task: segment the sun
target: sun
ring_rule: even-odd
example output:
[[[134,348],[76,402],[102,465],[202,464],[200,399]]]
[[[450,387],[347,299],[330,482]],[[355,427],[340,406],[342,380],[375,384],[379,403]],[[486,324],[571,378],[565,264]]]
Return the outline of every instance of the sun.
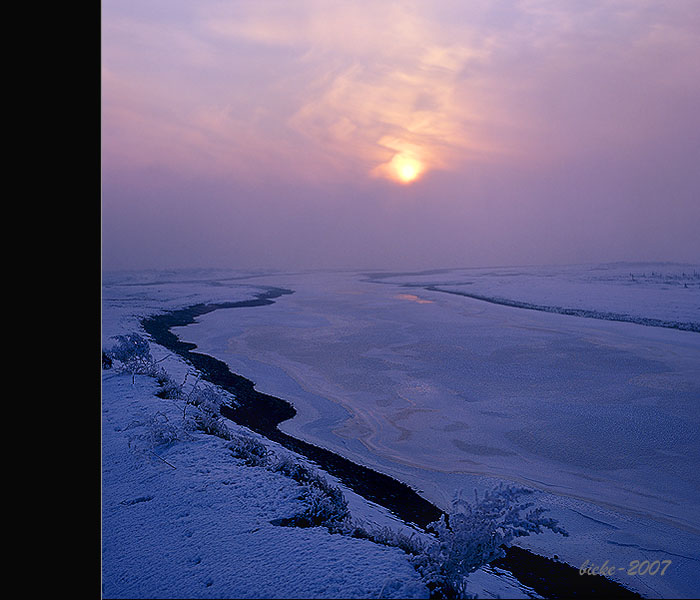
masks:
[[[390,160],[376,166],[370,173],[373,177],[379,177],[387,179],[403,185],[409,185],[417,181],[425,174],[429,167],[423,159],[421,153],[413,150],[408,151],[402,150],[395,153]]]
[[[399,174],[400,179],[405,182],[409,182],[414,180],[417,176],[418,172],[415,166],[411,164],[406,164],[401,167]]]
[[[409,184],[417,180],[423,171],[423,165],[415,158],[402,154],[396,154],[391,162],[395,178],[400,182],[405,184]]]

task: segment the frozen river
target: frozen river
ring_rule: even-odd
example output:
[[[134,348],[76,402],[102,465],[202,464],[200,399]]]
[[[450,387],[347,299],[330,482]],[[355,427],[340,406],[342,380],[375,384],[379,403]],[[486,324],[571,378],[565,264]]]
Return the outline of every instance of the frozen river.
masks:
[[[700,333],[672,328],[700,323],[700,283],[692,268],[627,266],[546,270],[448,270],[421,274],[303,273],[251,278],[240,283],[286,287],[295,291],[269,306],[216,310],[175,333],[255,382],[258,390],[286,399],[296,407],[297,417],[280,425],[282,430],[407,482],[444,509],[458,490],[481,489],[503,479],[542,491],[539,500],[572,534],[570,538],[548,535],[526,538],[520,545],[559,556],[574,565],[608,560],[625,568],[631,560],[673,560],[665,576],[632,576],[623,571],[615,578],[649,596],[692,595],[700,590],[700,355]],[[483,298],[551,308],[551,312],[507,306]],[[560,314],[561,309],[572,309],[597,318]],[[645,318],[666,323],[667,327],[640,325]]]

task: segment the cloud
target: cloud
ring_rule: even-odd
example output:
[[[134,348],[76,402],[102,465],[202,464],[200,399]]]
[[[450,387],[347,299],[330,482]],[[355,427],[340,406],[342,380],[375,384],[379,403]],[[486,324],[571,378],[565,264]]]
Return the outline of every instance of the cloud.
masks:
[[[270,176],[315,181],[336,181],[375,176],[396,179],[398,163],[414,161],[423,175],[438,170],[455,171],[487,162],[508,165],[574,159],[583,152],[625,152],[646,144],[669,129],[668,98],[697,98],[700,92],[691,75],[699,50],[697,19],[689,19],[695,5],[682,0],[662,6],[642,0],[572,3],[532,0],[504,3],[488,1],[434,3],[302,0],[295,2],[205,2],[159,4],[167,22],[159,22],[155,7],[149,13],[111,15],[120,3],[108,4],[104,38],[104,120],[107,132],[106,151],[121,161],[159,162],[173,167],[249,178]],[[689,117],[686,106],[673,106],[679,113],[671,127]]]
[[[439,25],[422,14],[425,5],[407,3],[331,2],[295,3],[292,12],[285,3],[279,13],[268,4],[246,5],[245,13],[221,14],[207,22],[212,33],[230,39],[287,49],[294,57],[290,62],[293,75],[282,79],[281,87],[292,91],[290,96],[296,103],[285,125],[301,136],[326,168],[392,177],[391,161],[399,153],[421,163],[423,170],[448,167],[461,154],[483,151],[478,142],[468,135],[469,107],[455,97],[455,89],[465,65],[484,58],[485,48],[469,47],[453,40],[445,40]]]

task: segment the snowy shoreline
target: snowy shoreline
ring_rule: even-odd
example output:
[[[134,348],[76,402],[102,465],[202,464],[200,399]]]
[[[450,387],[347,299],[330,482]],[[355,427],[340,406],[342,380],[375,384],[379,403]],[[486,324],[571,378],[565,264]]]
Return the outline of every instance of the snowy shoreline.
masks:
[[[163,396],[161,384],[150,375],[102,368],[102,598],[370,598],[428,598],[428,591],[402,549],[330,532],[323,527],[279,527],[273,522],[299,513],[305,506],[300,485],[293,478],[273,470],[250,465],[230,451],[230,442],[206,432],[184,429],[182,404]],[[159,281],[144,294],[140,282],[104,286],[102,332],[106,350],[114,336],[138,333],[142,319],[182,304],[183,287],[165,295]],[[191,391],[197,376],[189,365],[159,345],[150,344],[154,359],[176,381],[188,381]],[[353,516],[374,527],[397,526],[395,519],[344,489]],[[513,585],[491,575],[486,585],[502,596],[520,591]],[[229,421],[225,427],[235,439],[265,439]],[[277,443],[265,442],[269,451],[280,457],[288,455]],[[239,287],[233,297],[250,298],[255,290]]]
[[[428,598],[425,587],[401,550],[342,535],[332,535],[322,527],[309,528],[277,527],[272,521],[292,515],[303,509],[298,483],[285,475],[248,464],[232,455],[225,440],[203,432],[192,431],[176,439],[152,445],[153,428],[178,422],[179,417],[172,401],[157,397],[158,385],[151,377],[138,374],[134,380],[127,374],[103,372],[102,483],[102,598],[362,598],[371,597],[404,598]],[[250,434],[232,424],[227,428],[237,436]]]
[[[200,348],[208,354],[207,358],[223,360],[231,372],[244,373],[261,384],[260,390],[278,399],[283,398],[288,402],[291,400],[295,410],[299,411],[297,416],[291,421],[285,421],[283,432],[289,435],[331,450],[345,456],[356,463],[369,465],[373,469],[383,472],[400,481],[404,481],[435,505],[443,507],[445,498],[440,497],[440,489],[431,485],[429,480],[426,488],[426,479],[417,478],[407,469],[400,468],[396,469],[388,462],[374,460],[371,453],[358,452],[348,444],[346,449],[342,437],[339,444],[330,437],[325,436],[322,432],[336,427],[337,419],[346,420],[348,414],[342,409],[334,409],[333,400],[343,399],[343,395],[352,401],[351,408],[356,405],[361,409],[363,405],[363,399],[353,392],[351,388],[340,390],[341,395],[336,394],[328,396],[329,400],[324,400],[323,396],[313,397],[308,398],[300,394],[301,390],[293,379],[285,378],[284,371],[275,372],[273,368],[268,368],[264,365],[280,364],[284,369],[288,366],[292,367],[288,375],[298,376],[298,381],[304,385],[308,384],[315,385],[324,380],[314,377],[313,371],[296,373],[294,369],[298,363],[284,362],[288,358],[294,360],[294,350],[295,346],[302,350],[306,347],[307,351],[315,347],[323,348],[325,343],[324,335],[328,332],[342,331],[344,336],[349,332],[354,333],[358,327],[371,324],[373,331],[383,332],[387,329],[386,325],[409,323],[415,324],[421,322],[421,316],[417,313],[428,314],[432,319],[435,314],[440,318],[445,317],[446,322],[452,318],[448,308],[446,312],[435,313],[431,307],[442,307],[438,310],[445,311],[445,306],[456,306],[460,320],[465,318],[461,311],[463,307],[478,314],[478,320],[485,320],[486,326],[490,325],[489,319],[483,317],[496,310],[499,315],[511,315],[511,319],[518,324],[527,324],[534,320],[537,313],[533,311],[520,311],[515,308],[487,308],[489,304],[473,301],[468,304],[463,304],[459,301],[457,296],[453,296],[427,292],[422,293],[416,292],[421,296],[416,300],[415,296],[401,293],[401,287],[407,288],[406,284],[424,283],[413,277],[410,281],[403,280],[396,282],[391,282],[393,286],[379,286],[367,284],[353,283],[363,281],[356,277],[364,274],[357,273],[354,278],[351,274],[313,273],[306,274],[302,273],[285,274],[275,273],[249,273],[242,276],[240,272],[224,270],[199,270],[164,272],[165,271],[107,273],[103,282],[103,338],[105,342],[115,334],[123,334],[143,331],[142,326],[143,320],[158,315],[188,310],[182,307],[194,308],[194,312],[200,312],[208,306],[219,305],[233,307],[238,306],[245,307],[237,310],[222,310],[217,313],[205,315],[202,319],[195,319],[196,325],[185,326],[182,330],[175,329],[173,333],[173,339],[178,341],[178,335],[184,346],[190,349]],[[605,558],[612,558],[624,562],[628,558],[637,558],[639,554],[655,553],[646,557],[648,558],[659,553],[664,553],[673,559],[673,565],[666,577],[662,578],[637,578],[633,579],[619,574],[612,578],[625,586],[630,584],[631,588],[646,597],[693,597],[694,586],[693,581],[698,581],[690,569],[695,559],[695,553],[689,545],[684,541],[686,536],[677,542],[671,542],[669,536],[670,532],[662,526],[644,530],[632,529],[634,519],[618,517],[604,510],[585,510],[585,506],[579,509],[583,512],[578,513],[572,509],[568,511],[558,509],[558,504],[538,493],[537,497],[546,502],[545,506],[555,510],[553,514],[564,527],[572,526],[576,535],[564,545],[557,540],[551,539],[546,536],[535,536],[528,538],[523,538],[523,546],[536,554],[555,557],[559,554],[562,561],[578,567],[582,563],[584,558],[601,556]],[[131,481],[116,481],[105,487],[105,501],[103,505],[105,511],[109,512],[113,510],[117,513],[135,513],[157,505],[154,501],[144,500],[133,503],[130,501],[150,497],[158,497],[150,488],[149,480],[129,471],[127,474]],[[137,593],[134,587],[114,587],[115,582],[122,581],[119,585],[126,584],[123,578],[126,572],[119,566],[125,560],[136,560],[133,568],[141,568],[139,560],[145,564],[156,559],[143,556],[143,549],[139,548],[131,548],[127,551],[120,551],[116,554],[108,549],[105,554],[105,565],[110,566],[105,571],[106,589],[113,590],[107,595],[115,597],[119,595],[114,593],[114,589],[131,590],[120,592],[122,597],[159,597],[163,596],[158,587],[163,582],[150,579],[151,583],[143,587],[145,591]],[[554,319],[553,325],[559,330],[562,325],[564,330],[568,330],[570,324],[575,327],[585,328],[587,331],[594,327],[596,334],[609,331],[632,332],[637,331],[643,339],[657,340],[655,338],[674,340],[678,339],[682,344],[677,350],[686,349],[686,341],[692,344],[695,336],[690,332],[680,332],[672,333],[669,329],[663,330],[657,329],[658,335],[650,328],[640,328],[632,324],[602,325],[603,321],[597,321],[602,324],[599,326],[589,319],[579,319],[575,317],[559,316],[547,316],[546,319]],[[470,578],[470,593],[478,593],[480,597],[495,597],[494,593],[501,597],[525,597],[529,595],[521,584],[510,587],[503,588],[507,579],[505,571],[497,576],[484,570],[473,574]],[[126,419],[127,410],[122,408],[115,408],[125,406],[122,399],[114,395],[115,389],[119,389],[119,395],[126,396],[133,395],[135,389],[130,382],[131,377],[124,377],[122,382],[116,388],[112,387],[112,382],[116,383],[120,378],[107,375],[104,380],[111,382],[104,387],[103,400],[103,409],[106,416],[109,410],[109,418],[118,417],[120,411],[124,412],[123,418]],[[380,523],[399,528],[406,527],[376,503],[370,502],[352,492],[351,489],[338,482],[345,492],[346,496],[351,499],[352,509],[352,514],[362,517],[370,512],[374,515],[370,520],[375,519],[378,510],[381,514]],[[517,274],[511,276],[514,285],[510,285],[510,280],[506,279],[507,274],[502,276],[498,274],[499,278],[496,282],[490,274],[490,279],[478,280],[480,287],[490,295],[497,283],[499,288],[507,288],[509,295],[515,296],[515,291],[526,301],[539,301],[542,299],[537,297],[539,289],[532,291],[527,286],[523,286],[516,278],[524,276]],[[372,370],[373,365],[369,364],[369,370],[354,370],[352,380],[348,378],[348,385],[352,385],[353,380],[359,385],[360,394],[370,392],[370,386],[380,386],[372,394],[371,399],[380,394],[382,398],[391,398],[395,396],[395,392],[389,390],[381,380],[377,378]],[[206,593],[200,593],[198,588],[192,592],[182,590],[188,590],[191,583],[183,580],[176,589],[180,590],[179,595],[184,596],[199,597],[226,596],[248,597],[257,593],[256,597],[272,595],[280,595],[279,589],[274,594],[270,594],[270,588],[260,587],[260,592],[249,592],[245,594],[234,590],[244,589],[235,585],[226,588],[227,592],[216,591],[214,586],[207,588]],[[192,365],[183,360],[177,355],[170,352],[160,345],[152,345],[155,357],[159,360],[165,360],[164,364],[169,372],[173,367],[173,375],[176,380],[181,379],[186,372],[191,374],[190,384],[194,379]],[[170,477],[180,477],[181,472],[172,469],[163,459],[179,467],[180,465],[174,453],[181,453],[186,446],[179,442],[172,447],[164,446],[157,449],[160,461],[152,455],[145,457],[157,471],[159,469],[166,473],[170,470]],[[651,309],[646,311],[652,316],[662,316],[666,314],[671,317],[687,320],[689,316],[693,319],[688,306],[679,304],[677,309],[673,303],[664,303],[663,307],[657,302],[656,298],[650,297],[648,302],[645,306]],[[135,411],[129,411],[134,415],[124,423],[141,421],[139,413],[155,410],[164,412],[169,403],[155,396],[151,392],[141,396],[138,402],[132,402]],[[261,306],[259,295],[267,293],[274,289],[280,289],[280,284],[287,288],[291,288],[296,291],[290,296],[281,299],[268,308],[254,308]],[[579,281],[573,278],[578,276],[578,268],[572,275],[573,284],[569,288],[561,287],[560,279],[554,279],[547,289],[557,291],[564,290],[554,300],[562,300],[576,299],[573,288]],[[109,433],[105,438],[105,450],[111,445],[109,438],[115,437],[124,440],[130,440],[138,429],[131,429],[122,425],[116,428],[114,434],[105,420],[105,431]],[[387,352],[382,354],[367,353],[366,356],[376,357],[393,361],[397,364],[402,364],[402,355],[392,352],[391,348],[400,348],[392,338],[389,343]],[[341,349],[339,353],[334,348],[330,351],[335,353],[340,361],[350,360],[354,356],[363,356],[366,350],[361,346],[346,349],[348,354]],[[654,376],[650,375],[648,380],[639,378],[639,383],[654,385],[653,389],[664,389],[670,382],[669,376]],[[200,510],[201,504],[198,500],[190,498],[187,493],[178,501],[172,499],[172,504],[177,504],[185,511],[195,503],[196,511]],[[106,547],[112,546],[120,537],[119,529],[123,525],[119,524],[116,530],[109,526],[105,527],[106,539]],[[615,303],[616,298],[611,295],[600,296],[605,300],[612,299],[608,302],[604,302],[601,308],[606,309],[619,310],[619,306],[622,302]],[[145,547],[159,548],[158,534],[154,533],[143,539]],[[103,464],[107,473],[113,471],[115,462],[119,462],[119,458],[113,459],[109,453],[105,453],[105,460]],[[454,277],[444,277],[440,283],[443,284],[449,281],[450,285],[466,280],[467,276],[456,272]],[[292,514],[288,511],[279,512],[274,511],[264,518],[265,523]],[[688,385],[694,380],[689,374],[672,380],[677,387],[681,384]],[[278,535],[281,528],[268,529],[266,525],[258,535],[264,535],[273,538]],[[305,597],[340,597],[331,593],[317,591],[304,593]],[[376,597],[377,590],[369,592],[347,594],[343,593],[341,597]],[[533,574],[539,574],[543,578],[553,577],[554,573],[546,567],[539,570],[533,569]],[[170,528],[175,525],[168,522],[165,513],[157,513],[153,516],[162,519],[164,528]],[[469,422],[480,423],[478,411],[470,411]],[[320,359],[319,365],[324,366],[327,362],[324,357],[308,356],[303,355],[305,360],[310,360]],[[203,453],[199,462],[207,469],[210,461],[207,453]],[[689,346],[686,353],[686,362],[692,363],[694,346]],[[222,517],[207,510],[212,523],[221,521]],[[429,344],[431,339],[431,332],[427,329],[420,338]],[[142,524],[132,526],[135,536],[141,537]],[[329,377],[333,373],[345,373],[343,365],[336,365],[341,368],[327,371]],[[456,423],[467,420],[464,416],[460,415],[452,418]],[[163,560],[161,564],[151,566],[159,569],[167,567],[167,560]],[[696,292],[691,290],[690,295],[684,294],[690,302],[696,296]],[[332,305],[322,304],[327,298],[329,302],[345,302],[345,304]],[[437,372],[449,382],[450,373],[442,373],[438,368]],[[280,401],[281,412],[289,411],[289,407],[284,407],[284,401]],[[602,528],[612,532],[606,536],[600,536]],[[370,376],[367,381],[363,381],[360,373],[366,373]],[[141,559],[129,558],[128,553],[142,556]],[[229,419],[230,426],[235,430],[240,430],[239,426],[235,425]],[[448,341],[449,337],[440,330],[436,335],[440,336],[445,335],[444,339]],[[411,369],[416,362],[412,360],[405,366]],[[231,540],[227,540],[226,549],[221,549],[227,554]],[[686,388],[676,387],[679,391],[679,399]],[[678,294],[670,294],[670,299],[681,298]],[[382,288],[380,293],[373,293],[373,287],[376,291],[378,287]],[[188,570],[186,565],[180,564],[180,569]],[[387,588],[384,593],[390,595],[394,594]],[[492,437],[494,443],[498,443],[499,437]],[[671,368],[679,368],[677,360]],[[233,546],[242,541],[235,538]],[[405,590],[398,595],[409,596]],[[358,309],[348,308],[349,302]],[[382,338],[378,338],[379,345],[385,342]],[[331,573],[325,573],[322,577],[330,577]],[[635,303],[635,309],[638,313],[639,304]],[[409,382],[415,381],[408,373]],[[212,545],[218,544],[217,540],[211,540]],[[598,535],[600,539],[594,540],[593,535]],[[270,442],[273,447],[279,445],[274,442]],[[420,597],[423,592],[414,591]],[[172,418],[179,419],[176,412]],[[366,307],[366,316],[361,310]],[[467,339],[472,339],[471,334],[467,334]],[[495,384],[494,391],[498,390],[499,386]],[[469,278],[473,280],[473,274],[469,273]],[[274,302],[263,302],[268,306]],[[356,329],[345,329],[348,325]],[[410,424],[402,421],[401,426]],[[525,281],[529,282],[530,278],[525,276]],[[633,337],[631,341],[637,342],[637,338]],[[144,386],[137,381],[137,387]],[[323,395],[326,391],[322,390],[318,393]],[[475,405],[468,405],[463,408],[470,408]],[[694,412],[688,415],[692,420]],[[138,585],[135,578],[132,585]],[[656,310],[657,305],[664,310]],[[305,426],[312,423],[313,428]],[[469,381],[465,380],[465,385],[469,385]],[[576,365],[572,374],[575,376]],[[188,544],[187,539],[181,543]],[[333,481],[338,479],[329,476]],[[459,403],[455,407],[461,409]],[[526,482],[520,483],[528,487]],[[276,495],[272,491],[271,498]],[[533,317],[526,316],[528,312]],[[605,544],[615,544],[609,547]],[[181,552],[186,552],[184,546]],[[336,363],[330,362],[331,367]],[[637,374],[632,370],[631,375]],[[385,587],[380,583],[379,588]],[[399,300],[392,300],[395,296]],[[471,485],[467,481],[467,488]],[[621,295],[618,300],[623,300]],[[247,382],[253,387],[252,382]],[[472,421],[475,416],[477,421]],[[381,420],[376,422],[381,425]],[[455,458],[460,458],[458,453]],[[429,283],[435,283],[434,279]],[[413,311],[412,306],[417,307]],[[394,423],[390,419],[389,424]],[[586,324],[587,320],[591,325]],[[643,331],[648,330],[648,334]],[[401,403],[396,404],[400,407]],[[382,565],[379,570],[383,569]]]
[[[457,295],[499,305],[517,308],[588,318],[637,324],[647,326],[674,329],[685,331],[700,332],[700,324],[693,322],[669,321],[658,319],[638,317],[626,314],[588,310],[576,308],[569,308],[557,306],[551,306],[482,295],[449,289],[444,289],[437,286],[425,286],[425,290]]]
[[[250,411],[240,420],[241,412],[223,406],[221,414],[237,424],[248,427],[267,438],[309,458],[349,487],[369,500],[387,508],[408,524],[412,523],[422,528],[428,523],[437,519],[442,511],[419,495],[408,486],[392,478],[352,462],[326,450],[284,434],[276,427],[282,422],[294,416],[294,409],[283,400],[255,391],[252,383],[243,376],[232,373],[225,364],[210,356],[194,351],[196,344],[182,342],[170,331],[171,327],[182,327],[195,321],[195,317],[222,308],[261,306],[273,303],[274,299],[290,291],[282,288],[256,295],[258,300],[193,306],[143,319],[141,324],[157,343],[176,353],[202,370],[202,361],[209,367],[203,371],[209,381],[234,393],[244,406],[257,405],[264,399],[280,402],[288,405],[289,411],[276,409],[277,421],[266,415],[262,418],[259,410]],[[493,566],[509,571],[522,583],[530,587],[543,597],[555,597],[577,594],[593,596],[642,597],[618,583],[598,575],[582,577],[577,567],[535,553],[527,549],[517,547],[506,551],[506,557],[493,562]],[[378,493],[377,485],[390,488]],[[365,483],[369,475],[373,480],[370,486]],[[331,457],[335,459],[335,465],[328,463]],[[251,421],[253,413],[256,418]]]

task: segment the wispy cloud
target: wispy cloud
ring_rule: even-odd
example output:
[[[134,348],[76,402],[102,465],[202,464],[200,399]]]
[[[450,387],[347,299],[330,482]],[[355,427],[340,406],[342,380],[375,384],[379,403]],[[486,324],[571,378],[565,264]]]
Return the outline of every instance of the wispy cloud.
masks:
[[[293,13],[268,15],[269,4],[260,4],[251,11],[210,20],[208,24],[213,33],[251,43],[281,47],[295,53],[294,76],[286,79],[286,86],[295,90],[296,105],[285,124],[306,139],[323,160],[323,165],[397,179],[397,159],[414,161],[419,171],[448,167],[461,155],[489,150],[484,141],[469,135],[469,122],[476,117],[455,91],[466,66],[487,57],[487,40],[479,40],[479,45],[468,46],[455,39],[445,39],[444,30],[425,16],[425,5],[405,3],[331,2],[295,3]]]
[[[689,5],[681,0],[666,9],[644,0],[576,3],[532,0],[504,3],[492,2],[390,3],[308,0],[296,2],[229,2],[173,3],[173,15],[166,24],[124,16],[108,20],[105,30],[104,112],[111,151],[145,159],[184,162],[223,173],[284,172],[303,178],[375,176],[397,179],[408,163],[416,178],[435,169],[455,170],[468,163],[518,156],[524,160],[575,153],[588,144],[615,144],[626,136],[641,136],[662,119],[660,104],[667,90],[685,86],[697,93],[698,84],[687,81],[698,52],[698,23],[688,19]],[[661,89],[639,99],[645,81],[653,80]],[[636,126],[640,106],[650,107],[654,114]]]

